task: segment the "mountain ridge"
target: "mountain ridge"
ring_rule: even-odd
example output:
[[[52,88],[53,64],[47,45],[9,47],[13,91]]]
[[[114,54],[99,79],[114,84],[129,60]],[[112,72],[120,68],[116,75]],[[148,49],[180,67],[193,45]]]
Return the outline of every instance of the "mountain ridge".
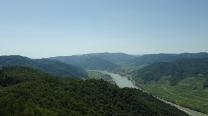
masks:
[[[167,100],[186,107],[199,111],[206,113],[208,113],[207,104],[208,98],[207,100],[208,94],[208,58],[182,58],[184,59],[179,59],[175,61],[169,62],[160,62],[154,63],[130,73],[132,78],[136,83],[136,84],[152,94],[158,96]]]
[[[8,56],[0,56],[0,68],[10,66],[26,66],[31,67],[45,71],[52,74],[64,76],[69,76],[82,77],[86,76],[86,72],[82,69],[76,66],[68,65],[57,61],[53,61],[48,59],[30,59],[30,58],[18,55],[12,55]]]

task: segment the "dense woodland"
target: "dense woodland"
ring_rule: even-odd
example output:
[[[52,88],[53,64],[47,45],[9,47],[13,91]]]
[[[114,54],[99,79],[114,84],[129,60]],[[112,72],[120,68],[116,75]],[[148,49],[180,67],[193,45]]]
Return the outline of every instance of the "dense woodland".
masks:
[[[208,106],[207,108],[208,102],[208,58],[201,58],[197,59],[193,58],[192,59],[188,58],[190,59],[179,59],[175,61],[171,62],[162,62],[154,63],[136,71],[134,71],[130,73],[133,78],[136,82],[138,86],[140,86],[150,93],[163,98],[170,101],[189,108],[206,113],[208,113]]]
[[[89,79],[93,79],[100,80],[100,79],[104,80],[113,84],[116,84],[112,77],[110,75],[101,73],[101,72],[90,70],[92,71],[88,71],[88,77]]]
[[[86,115],[96,115],[100,114],[105,115],[126,115],[126,113],[132,111],[128,115],[142,114],[147,115],[147,114],[162,115],[169,113],[168,115],[172,115],[172,108],[168,104],[164,109],[163,105],[167,105],[138,90],[127,89],[119,89],[116,85],[112,85],[99,79],[109,80],[112,84],[112,79],[107,75],[98,74],[94,72],[88,72],[88,75],[85,70],[93,69],[100,70],[106,70],[121,74],[130,78],[136,82],[136,85],[142,88],[150,94],[154,95],[172,102],[201,112],[208,113],[207,105],[208,97],[208,54],[204,53],[188,54],[190,53],[178,54],[154,54],[137,56],[118,53],[101,53],[97,54],[91,54],[75,56],[71,56],[55,57],[47,59],[31,59],[20,56],[1,56],[0,60],[1,76],[1,92],[2,104],[5,106],[9,105],[7,110],[2,106],[2,112],[10,110],[15,113],[12,102],[18,102],[17,104],[23,105],[20,101],[29,101],[20,93],[22,92],[33,96],[26,97],[31,101],[27,104],[33,108],[26,110],[37,110],[38,113],[42,112],[44,116],[48,113],[56,115],[66,115],[75,113],[77,115],[85,114]],[[8,68],[3,68],[10,66],[25,66],[34,68],[35,69],[18,67]],[[20,100],[13,101],[11,100],[16,96],[20,97]],[[16,111],[22,110],[26,108],[25,104]],[[80,108],[87,112],[80,112]],[[124,94],[120,91],[125,91],[124,90],[128,92]],[[50,76],[50,74],[56,75],[58,77]],[[97,99],[93,102],[89,102],[93,99]],[[96,80],[86,80],[90,78]],[[94,86],[89,86],[90,82]],[[105,89],[107,85],[110,89]],[[66,87],[69,87],[66,92],[65,89]],[[39,70],[44,71],[45,73],[38,71]],[[64,106],[62,102],[66,102]],[[175,113],[179,113],[178,109]],[[80,78],[85,80],[79,80]],[[50,86],[51,84],[56,86]],[[7,92],[11,90],[13,92]],[[61,111],[64,114],[60,114]],[[137,93],[141,95],[136,95]],[[46,104],[43,103],[44,100]],[[111,114],[106,114],[110,112]]]
[[[152,80],[157,81],[164,77],[166,77],[166,81],[167,80],[172,84],[170,85],[175,85],[180,81],[187,77],[202,77],[208,80],[208,58],[203,58],[199,59],[183,59],[177,60],[173,62],[163,62],[155,63],[139,70],[132,73],[135,74],[132,76],[136,78],[140,78],[145,81],[143,82],[154,81]],[[206,86],[207,81],[205,84],[204,82],[204,87],[206,87]]]
[[[156,99],[152,96],[135,89],[130,89],[126,88],[122,89],[119,88],[115,85],[102,80],[82,80],[74,78],[67,78],[52,76],[46,73],[34,69],[23,67],[9,67],[7,68],[3,68],[0,72],[0,112],[1,116],[67,116],[71,115],[76,116],[84,116],[82,115],[91,116],[152,116],[150,115],[159,116],[186,116],[186,114],[179,110]]]
[[[208,73],[207,75],[208,69],[208,53],[204,52],[199,53],[193,53],[171,54],[157,54],[135,55],[131,55],[116,53],[115,54],[111,53],[103,53],[82,55],[78,58],[86,57],[84,56],[98,57],[107,61],[114,64],[119,65],[111,70],[109,70],[115,73],[118,73],[129,78],[130,78],[136,82],[136,85],[144,89],[149,92],[149,93],[167,100],[186,107],[203,112],[208,113],[208,107],[207,109],[208,101]],[[65,63],[71,61],[72,55],[67,57],[56,57],[55,59]],[[94,67],[100,66],[95,63],[94,62]],[[89,61],[87,60],[84,62],[86,63]],[[80,66],[83,64],[77,64]],[[60,59],[64,58],[64,60]]]
[[[161,62],[172,62],[181,59],[193,59],[208,58],[208,53],[202,53],[192,53],[172,54],[156,54],[136,55],[131,55],[120,53],[97,53],[81,55],[68,56],[64,56],[54,57],[50,58],[50,59],[58,61],[72,65],[74,65],[85,68],[86,69],[91,69],[110,70],[114,70],[118,71],[119,69],[134,70],[139,70],[137,69],[142,67],[140,66],[145,66],[151,64]]]
[[[105,70],[109,71],[120,70],[121,66],[125,65],[126,66],[124,67],[129,66],[130,61],[131,61],[138,57],[136,56],[130,55],[122,53],[94,53],[90,54],[79,55],[67,56],[61,56],[48,58],[55,61],[59,61],[70,65],[74,65],[80,67],[81,67],[88,70]],[[124,68],[123,66],[122,68]]]
[[[32,67],[51,74],[61,76],[71,76],[81,78],[86,77],[87,74],[85,70],[81,68],[72,65],[68,65],[57,61],[53,61],[49,59],[31,59],[26,57],[14,55],[12,56],[0,56],[0,68],[7,66],[25,66]]]

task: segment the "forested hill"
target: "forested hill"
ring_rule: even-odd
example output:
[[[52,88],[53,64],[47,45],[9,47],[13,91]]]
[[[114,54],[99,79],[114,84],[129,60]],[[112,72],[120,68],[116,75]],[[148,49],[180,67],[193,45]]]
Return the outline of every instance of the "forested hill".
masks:
[[[87,74],[84,69],[80,68],[79,67],[66,64],[56,61],[54,61],[46,59],[31,59],[26,57],[14,55],[10,56],[0,56],[0,68],[7,66],[26,66],[35,68],[52,74],[62,76],[68,76],[79,77],[83,77],[87,76]]]
[[[168,105],[141,91],[134,89],[130,89],[126,88],[122,89],[118,88],[117,86],[106,82],[102,80],[83,80],[71,78],[62,78],[51,76],[45,73],[30,68],[22,67],[13,67],[9,68],[3,68],[0,72],[0,112],[1,116],[71,116],[97,116],[95,115],[104,116],[169,116],[187,116],[187,115],[174,107]]]
[[[93,53],[89,54],[80,55],[66,56],[62,56],[52,57],[49,59],[54,59],[67,63],[72,64],[70,63],[76,64],[80,64],[86,62],[87,62],[88,59],[93,58],[101,59],[107,61],[118,65],[121,64],[125,63],[132,59],[136,57],[136,56],[126,54],[122,53]]]
[[[160,62],[151,64],[143,68],[136,71],[131,72],[132,77],[135,81],[137,85],[142,87],[147,91],[156,96],[158,96],[167,100],[175,103],[201,112],[208,113],[208,106],[207,108],[208,102],[208,58],[198,58],[200,59],[195,58],[189,59],[191,58],[181,59],[171,62]]]
[[[128,62],[129,64],[138,66],[141,65],[151,64],[159,62],[173,62],[180,59],[195,59],[204,58],[208,58],[208,53],[204,52],[200,52],[202,53],[189,53],[173,54],[151,54],[141,55],[140,57],[136,57],[131,60]]]
[[[78,66],[87,69],[91,69],[96,70],[94,69],[105,70],[110,70],[110,71],[119,69],[132,70],[137,70],[137,68],[140,68],[147,65],[159,62],[173,62],[179,59],[188,58],[186,59],[191,59],[196,58],[194,59],[203,58],[208,58],[208,53],[203,52],[201,53],[192,53],[172,54],[155,54],[135,55],[130,55],[122,53],[96,53],[80,55],[66,56],[61,56],[48,58],[50,59],[62,62],[68,64]]]
[[[199,59],[180,59],[173,62],[160,62],[152,64],[141,69],[133,72],[133,76],[135,79],[138,78],[142,79],[144,82],[153,81],[157,81],[163,78],[164,78],[170,82],[173,85],[177,84],[180,81],[188,77],[203,77],[207,79],[208,81],[208,58],[201,58]]]
[[[107,56],[103,57],[99,56],[101,55],[95,54],[87,54],[83,55],[79,55],[69,56],[64,56],[54,57],[50,58],[50,59],[58,61],[72,65],[78,66],[86,69],[97,70],[112,70],[119,67],[117,63],[111,62],[111,61]],[[119,60],[120,59],[116,60],[119,61]],[[103,53],[102,56],[104,55]]]

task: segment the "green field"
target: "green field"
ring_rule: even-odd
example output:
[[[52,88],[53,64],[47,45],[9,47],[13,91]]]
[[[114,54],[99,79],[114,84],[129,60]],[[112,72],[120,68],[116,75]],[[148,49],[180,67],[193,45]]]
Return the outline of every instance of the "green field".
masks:
[[[154,95],[162,98],[175,103],[182,106],[199,111],[206,113],[208,113],[208,88],[203,88],[203,84],[205,80],[204,78],[196,77],[189,77],[191,78],[187,78],[180,82],[175,86],[171,86],[164,80],[162,80],[156,83],[154,82],[147,84],[143,85],[144,89]]]

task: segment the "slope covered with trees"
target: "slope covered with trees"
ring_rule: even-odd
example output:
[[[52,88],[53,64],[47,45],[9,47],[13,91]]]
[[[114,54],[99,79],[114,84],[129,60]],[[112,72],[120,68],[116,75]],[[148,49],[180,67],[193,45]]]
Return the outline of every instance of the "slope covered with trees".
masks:
[[[50,73],[54,75],[67,76],[79,77],[83,77],[87,76],[87,74],[84,69],[74,66],[65,64],[57,61],[54,61],[46,59],[32,59],[25,57],[20,56],[16,56],[12,55],[14,56],[0,56],[0,68],[7,66],[26,66],[31,67],[44,71],[48,73]]]
[[[161,62],[152,64],[137,71],[134,71],[133,74],[134,74],[133,77],[137,78],[137,77],[141,78],[144,82],[153,81],[157,81],[163,78],[164,78],[169,81],[171,85],[175,85],[180,81],[187,77],[202,77],[206,79],[208,79],[208,58],[204,58],[202,59],[181,59],[174,62]]]
[[[93,79],[100,80],[100,79],[104,80],[113,84],[116,84],[114,80],[110,75],[101,73],[101,72],[90,70],[92,71],[88,71],[88,75],[89,79]]]
[[[204,52],[200,52],[202,53],[190,53],[174,54],[151,54],[141,55],[140,57],[136,57],[129,61],[128,63],[134,66],[147,65],[160,62],[173,62],[180,59],[195,59],[204,58],[208,58],[208,53]]]
[[[186,116],[186,114],[175,108],[156,99],[150,95],[146,94],[139,90],[125,88],[121,89],[114,85],[102,80],[82,80],[71,78],[63,78],[51,76],[45,73],[30,68],[22,67],[12,67],[10,68],[3,68],[0,72],[0,112],[1,116],[67,116],[71,115],[82,116],[93,116],[97,115],[102,116],[107,116],[111,115],[115,116],[152,116],[150,115],[159,116]]]
[[[86,69],[97,70],[106,70],[124,74],[125,73],[140,69],[151,64],[159,62],[173,62],[179,59],[191,59],[208,58],[208,53],[202,53],[192,53],[172,54],[155,54],[135,55],[130,55],[122,53],[96,53],[80,55],[66,56],[61,56],[48,58],[50,59],[63,62],[64,63],[81,67]]]
[[[63,56],[50,58],[50,59],[62,62],[68,64],[78,66],[86,69],[95,70],[111,70],[115,69],[119,67],[118,65],[110,61],[100,57],[94,54],[88,54],[84,55],[80,55],[68,56]]]
[[[153,94],[166,99],[167,100],[171,101],[184,106],[200,111],[207,113],[208,113],[208,90],[207,86],[208,80],[208,58],[191,58],[193,59],[187,58],[189,59],[179,59],[175,61],[171,62],[162,62],[154,63],[143,68],[139,70],[135,71],[131,73],[134,80],[136,81],[137,85],[142,87],[147,91]]]
[[[87,59],[92,58],[97,58],[102,59],[104,60],[118,65],[121,64],[125,63],[131,60],[132,58],[133,60],[136,56],[126,54],[122,53],[93,53],[89,54],[79,55],[68,56],[64,56],[52,57],[49,59],[54,59],[64,62],[68,63],[72,63],[74,62],[75,64],[79,64],[79,62],[83,62],[85,61],[86,63]]]

